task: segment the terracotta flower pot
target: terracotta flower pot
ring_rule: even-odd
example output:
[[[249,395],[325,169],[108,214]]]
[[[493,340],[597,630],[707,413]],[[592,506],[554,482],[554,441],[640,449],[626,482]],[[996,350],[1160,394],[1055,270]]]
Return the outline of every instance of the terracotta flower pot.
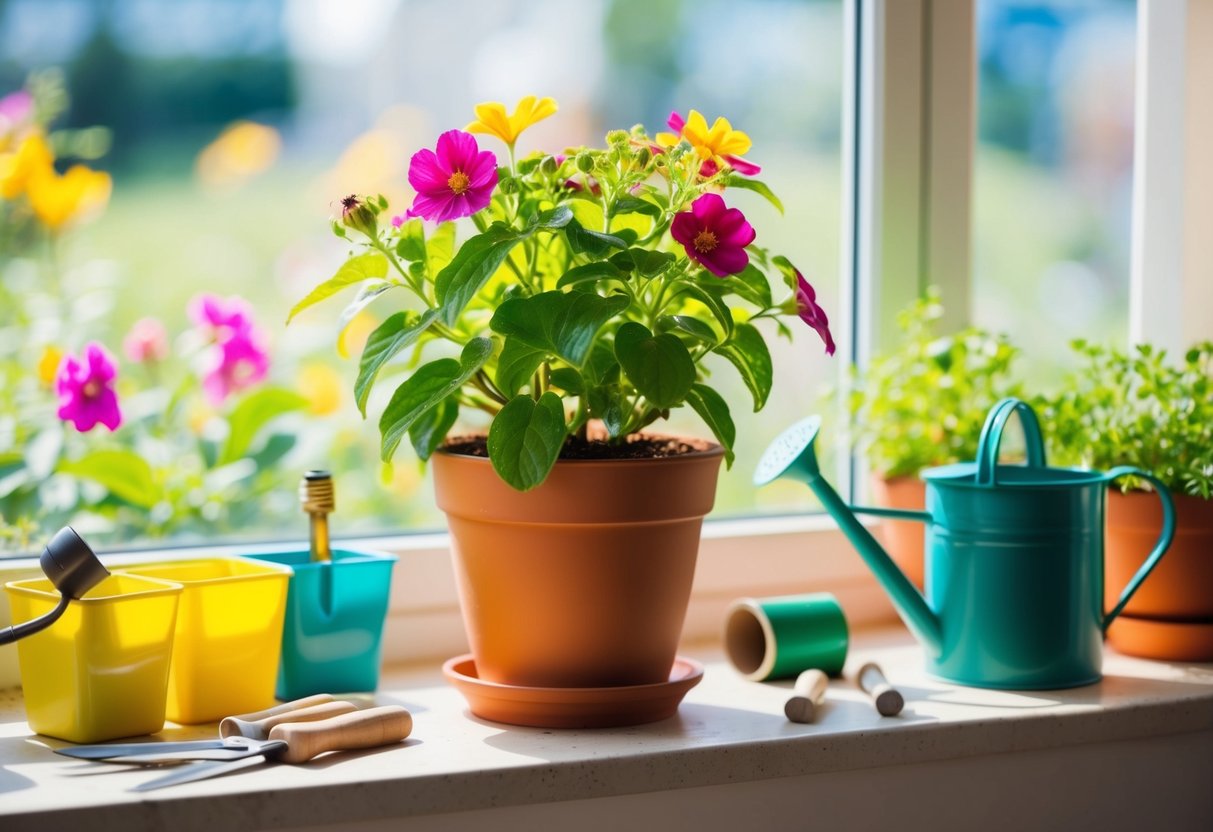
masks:
[[[890,556],[907,577],[922,591],[924,584],[924,527],[922,523],[911,521],[882,519],[880,525],[882,541]],[[907,476],[888,479],[873,475],[869,482],[874,502],[881,507],[912,510],[922,510],[925,506],[925,483],[916,476]]]
[[[1185,495],[1173,495],[1177,516],[1177,528],[1171,547],[1126,607],[1123,613],[1130,616],[1172,620],[1213,619],[1213,501]],[[1135,492],[1124,494],[1114,491],[1109,494],[1107,516],[1105,587],[1105,606],[1110,610],[1157,540],[1162,524],[1161,504],[1154,494]]]
[[[438,506],[447,514],[463,615],[479,679],[506,684],[545,687],[594,687],[653,684],[669,679],[691,590],[703,518],[713,506],[722,448],[696,441],[702,451],[659,459],[560,460],[543,485],[520,494],[499,479],[487,458],[438,451],[432,459]]]

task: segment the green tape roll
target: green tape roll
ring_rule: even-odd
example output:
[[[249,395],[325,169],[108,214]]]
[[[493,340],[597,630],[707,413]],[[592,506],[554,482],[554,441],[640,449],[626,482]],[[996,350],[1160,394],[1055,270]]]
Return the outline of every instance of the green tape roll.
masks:
[[[732,603],[726,617],[725,644],[730,661],[746,678],[756,681],[793,678],[805,670],[817,668],[830,675],[842,673],[848,646],[848,630],[845,615],[836,598],[829,592],[761,599],[743,598]]]

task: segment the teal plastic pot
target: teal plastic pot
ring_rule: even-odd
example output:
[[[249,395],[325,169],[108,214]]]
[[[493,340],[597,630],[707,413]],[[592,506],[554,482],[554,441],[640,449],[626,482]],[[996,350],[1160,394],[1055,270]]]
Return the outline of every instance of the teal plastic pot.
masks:
[[[378,686],[383,628],[389,604],[391,576],[396,557],[387,554],[334,549],[331,562],[312,562],[307,551],[259,554],[253,558],[290,566],[295,571],[288,587],[276,697],[291,700],[318,693],[373,691]]]

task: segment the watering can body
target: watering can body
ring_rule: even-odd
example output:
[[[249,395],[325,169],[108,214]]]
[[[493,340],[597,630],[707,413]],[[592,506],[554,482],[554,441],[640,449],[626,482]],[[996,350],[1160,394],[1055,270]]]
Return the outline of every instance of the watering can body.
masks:
[[[755,481],[772,479],[772,471],[784,462],[779,474],[808,483],[889,593],[903,619],[925,647],[927,672],[944,679],[971,686],[1007,689],[1056,689],[1093,683],[1100,679],[1103,633],[1165,552],[1174,531],[1174,511],[1165,487],[1146,472],[1126,467],[1104,472],[1046,466],[1039,427],[1030,406],[1011,398],[996,405],[986,420],[976,461],[925,470],[926,506],[924,513],[848,507],[818,472],[811,439],[796,461],[785,461],[804,432],[771,448],[777,464],[761,463]],[[1150,481],[1164,506],[1164,530],[1158,542],[1111,611],[1103,611],[1103,547],[1107,484],[1128,474]],[[925,597],[902,575],[854,513],[867,513],[925,522]],[[1018,413],[1025,430],[1027,465],[998,465],[997,458],[1003,429],[1012,413]]]

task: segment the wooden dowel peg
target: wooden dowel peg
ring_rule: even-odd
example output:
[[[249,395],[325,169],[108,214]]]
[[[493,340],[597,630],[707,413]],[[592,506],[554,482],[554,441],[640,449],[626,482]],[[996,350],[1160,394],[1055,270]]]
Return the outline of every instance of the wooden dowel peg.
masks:
[[[889,684],[878,664],[870,662],[863,665],[855,676],[860,688],[866,692],[873,702],[878,712],[883,716],[895,716],[901,712],[904,706],[904,696]]]
[[[817,708],[824,700],[828,682],[827,674],[818,669],[809,669],[799,675],[794,686],[793,694],[785,704],[785,714],[789,721],[799,723],[810,723],[814,721]]]

